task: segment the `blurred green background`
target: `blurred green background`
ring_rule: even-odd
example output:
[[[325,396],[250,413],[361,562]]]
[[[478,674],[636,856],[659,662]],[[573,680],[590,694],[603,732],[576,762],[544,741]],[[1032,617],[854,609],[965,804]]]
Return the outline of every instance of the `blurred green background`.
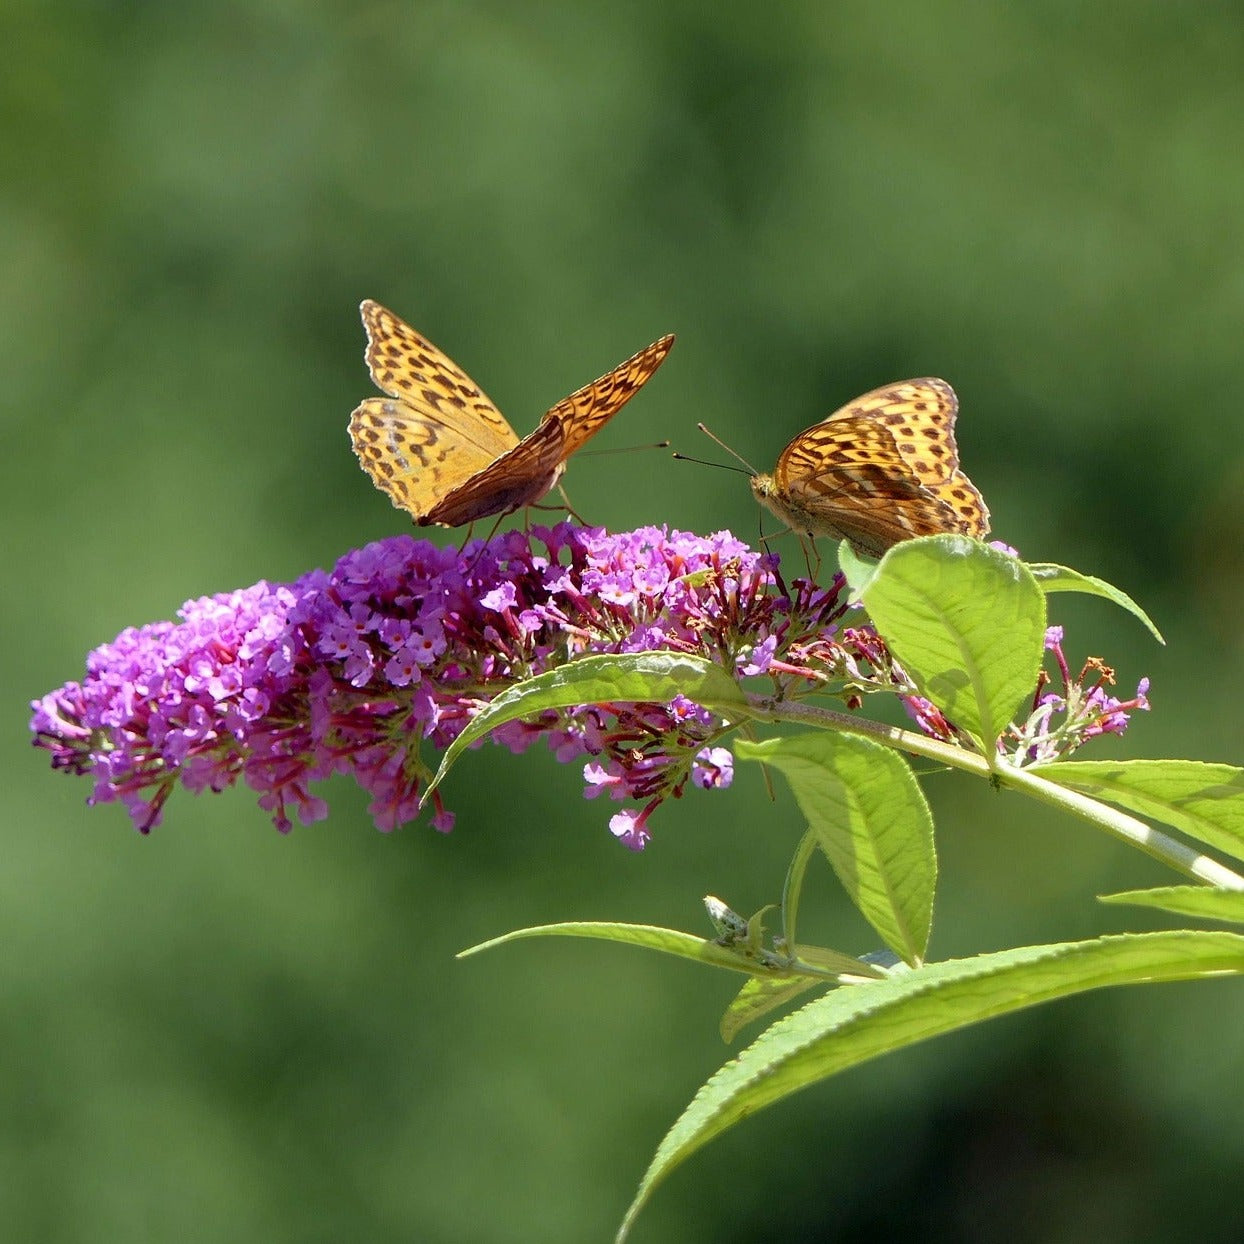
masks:
[[[459,828],[377,834],[352,786],[330,783],[331,819],[281,838],[246,790],[171,800],[163,828],[140,839],[118,805],[86,810],[87,782],[54,775],[25,734],[26,701],[81,673],[84,653],[125,626],[169,616],[186,597],[295,575],[408,525],[358,469],[344,433],[349,410],[368,392],[358,300],[381,299],[451,352],[525,432],[549,404],[665,331],[680,341],[657,379],[600,440],[616,447],[667,436],[702,454],[701,418],[763,468],[794,432],[877,383],[931,372],[961,394],[960,448],[1003,536],[1026,554],[1103,575],[1138,596],[1166,631],[1166,650],[1103,602],[1057,598],[1072,657],[1106,656],[1126,693],[1151,674],[1154,712],[1092,753],[1239,760],[1244,454],[1238,380],[1244,305],[1244,12],[1233,4],[910,3],[360,3],[188,2],[6,6],[0,21],[0,347],[6,582],[5,865],[0,883],[0,1215],[7,1238],[64,1241],[583,1241],[608,1239],[658,1139],[726,1053],[715,1026],[735,981],[598,944],[525,943],[458,965],[454,951],[515,926],[568,918],[620,918],[704,929],[700,896],[712,891],[746,912],[774,899],[801,822],[787,793],[768,803],[756,772],[660,811],[646,855],[621,850],[574,769],[489,748],[466,757],[446,788]],[[646,1242],[794,1240],[1233,1241],[1242,1237],[1244,993],[1231,983],[1116,992],[1035,1011],[869,1065],[762,1114],[696,1158],[662,1188],[634,1238]],[[941,826],[937,957],[1149,925],[1146,914],[1095,906],[1094,892],[1169,879],[1153,865],[1061,818],[942,775],[926,783]],[[576,458],[567,487],[594,521],[757,532],[745,480],[652,455]],[[810,893],[822,939],[859,953],[875,942],[824,876]]]

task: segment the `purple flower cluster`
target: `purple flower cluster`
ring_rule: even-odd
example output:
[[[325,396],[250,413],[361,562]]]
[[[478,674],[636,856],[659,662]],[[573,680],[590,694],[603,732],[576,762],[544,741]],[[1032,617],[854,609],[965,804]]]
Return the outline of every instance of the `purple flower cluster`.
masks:
[[[711,659],[736,679],[765,678],[775,701],[829,693],[858,709],[866,693],[897,694],[925,733],[954,742],[958,731],[914,687],[871,625],[843,626],[848,604],[841,575],[826,589],[806,580],[783,583],[775,556],[755,552],[726,531],[706,538],[652,526],[616,535],[566,522],[470,543],[461,552],[402,535],[348,553],[330,572],[314,571],[287,585],[258,584],[242,591],[189,601],[180,619],[127,630],[89,655],[85,680],[70,683],[33,704],[35,743],[51,752],[53,768],[94,777],[91,803],[121,801],[143,833],[159,823],[165,802],[178,783],[193,791],[220,791],[243,779],[281,830],[326,817],[327,806],[310,788],[333,773],[348,773],[371,795],[370,814],[383,831],[414,820],[440,754],[490,700],[515,684],[587,654],[669,651]],[[666,703],[599,703],[552,710],[498,727],[489,737],[518,753],[542,739],[562,762],[585,758],[586,796],[632,802],[611,818],[610,829],[626,846],[643,848],[654,809],[692,784],[708,790],[731,785],[734,758],[720,741],[734,726],[681,695]],[[1044,694],[1044,673],[1030,720],[1001,740],[1023,761],[1063,754],[1095,734],[1123,731],[1130,708],[1146,708],[1146,684],[1125,704],[1104,692],[1111,671],[1093,661],[1073,680],[1061,652],[1061,630],[1051,628],[1049,643],[1064,677],[1062,695]],[[432,825],[448,831],[454,818],[432,794]]]
[[[219,791],[243,778],[282,830],[325,817],[327,808],[310,786],[337,771],[351,774],[372,796],[370,811],[377,826],[387,831],[415,818],[431,770],[420,745],[443,751],[487,701],[516,682],[585,654],[668,650],[708,656],[736,675],[767,675],[776,681],[815,685],[851,659],[832,638],[845,606],[840,579],[827,591],[802,582],[789,595],[778,583],[775,558],[755,552],[726,532],[707,538],[652,527],[617,535],[566,523],[472,543],[459,553],[405,535],[374,543],[288,585],[258,584],[246,590],[187,602],[179,621],[130,629],[89,655],[86,677],[35,702],[32,729],[57,769],[94,776],[92,802],[121,801],[144,833],[159,823],[166,799],[178,782],[191,789]],[[707,789],[731,784],[732,754],[716,744],[725,727],[712,713],[679,697],[669,704],[597,704],[503,725],[489,737],[518,752],[542,738],[563,762],[586,756],[587,792],[642,804],[613,816],[610,828],[630,847],[644,846],[650,813],[667,797],[681,795],[688,781]],[[434,792],[432,824],[447,831],[454,820]]]
[[[1149,678],[1142,678],[1133,697],[1122,701],[1108,693],[1105,687],[1114,685],[1114,671],[1096,657],[1087,658],[1077,676],[1072,675],[1063,649],[1064,629],[1060,626],[1051,626],[1046,630],[1045,649],[1054,656],[1062,686],[1061,692],[1046,691],[1052,678],[1045,670],[1041,671],[1029,716],[1024,723],[1014,726],[999,741],[999,750],[1008,750],[1017,765],[1051,760],[1070,754],[1090,739],[1109,733],[1120,735],[1127,729],[1130,711],[1148,711]]]

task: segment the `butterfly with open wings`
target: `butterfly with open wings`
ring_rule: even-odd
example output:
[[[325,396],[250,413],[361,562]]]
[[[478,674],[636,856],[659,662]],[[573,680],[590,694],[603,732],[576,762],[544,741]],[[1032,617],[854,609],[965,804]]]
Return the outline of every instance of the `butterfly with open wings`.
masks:
[[[356,456],[377,487],[420,525],[460,526],[491,515],[504,515],[536,503],[557,483],[571,454],[601,429],[653,375],[672,347],[674,335],[665,336],[552,407],[533,431],[520,439],[497,408],[468,375],[432,343],[382,305],[368,299],[360,308],[368,339],[366,361],[374,383],[388,396],[367,398],[353,412],[348,429]]]

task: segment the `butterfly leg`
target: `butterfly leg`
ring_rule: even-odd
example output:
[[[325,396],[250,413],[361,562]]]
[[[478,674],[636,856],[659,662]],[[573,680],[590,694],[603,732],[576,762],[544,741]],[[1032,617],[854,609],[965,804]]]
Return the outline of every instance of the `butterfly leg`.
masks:
[[[533,504],[526,507],[525,512],[532,510],[549,511],[563,511],[573,518],[585,527],[590,525],[585,519],[574,510],[563,487],[559,483],[558,490],[562,498],[562,503],[553,505]]]
[[[782,577],[780,567],[780,554],[774,554],[767,537],[762,532],[758,541],[766,556],[771,556],[775,558],[775,563],[772,572],[780,592],[785,596],[789,597],[790,593]]]
[[[805,564],[810,582],[815,583],[822,564],[822,559],[816,545],[814,536],[810,533],[799,533],[798,538],[805,560]]]
[[[821,558],[810,532],[806,534],[788,528],[778,532],[775,536],[771,537],[761,533],[759,541],[766,554],[775,554],[770,541],[781,536],[795,535],[804,558],[806,573],[810,582],[815,583],[821,564]],[[780,555],[778,555],[779,564],[774,572],[779,588],[784,595],[791,595],[780,572]]]
[[[559,483],[558,488],[564,507],[568,514],[584,526],[589,526],[586,520],[575,511],[563,486]]]
[[[464,573],[468,576],[473,573],[484,553],[488,551],[492,540],[496,534],[505,515],[501,514],[497,516],[487,535],[480,543],[479,549]],[[475,523],[472,523],[468,529],[468,536],[459,552],[460,557],[470,539],[470,535]]]
[[[472,538],[474,527],[474,520],[468,526],[462,542],[457,551],[459,558],[461,558]]]
[[[780,554],[775,555],[770,543],[770,537],[764,532],[764,510],[758,510],[758,543],[767,555],[776,556],[780,565]],[[785,586],[781,584],[781,577],[779,572],[775,570],[782,592],[787,595]]]
[[[758,543],[763,549],[766,556],[774,556],[776,563],[773,569],[774,577],[778,587],[782,594],[789,597],[791,594],[781,574],[780,563],[781,559],[780,554],[775,554],[770,542],[771,537],[764,532],[763,511],[759,515],[758,530]],[[782,535],[789,534],[789,530],[784,530],[775,534]]]

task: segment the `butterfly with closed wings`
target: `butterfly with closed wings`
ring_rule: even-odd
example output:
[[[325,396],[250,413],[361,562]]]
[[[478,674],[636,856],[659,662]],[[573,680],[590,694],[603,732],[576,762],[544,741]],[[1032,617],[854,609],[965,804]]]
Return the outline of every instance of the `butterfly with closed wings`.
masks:
[[[349,429],[354,452],[376,486],[420,525],[460,526],[491,515],[504,515],[536,503],[559,481],[569,456],[607,423],[653,375],[673,345],[674,335],[667,335],[549,409],[533,432],[520,439],[497,408],[467,374],[427,339],[377,302],[366,300],[360,309],[368,340],[365,358],[374,383],[388,396],[365,399],[352,413]]]
[[[848,540],[857,553],[876,557],[901,540],[939,533],[957,533],[983,539],[989,532],[989,513],[982,496],[961,469],[953,431],[959,403],[951,385],[937,378],[923,378],[885,385],[858,398],[796,436],[783,451],[772,474],[756,474],[750,484],[757,499],[796,532]]]

